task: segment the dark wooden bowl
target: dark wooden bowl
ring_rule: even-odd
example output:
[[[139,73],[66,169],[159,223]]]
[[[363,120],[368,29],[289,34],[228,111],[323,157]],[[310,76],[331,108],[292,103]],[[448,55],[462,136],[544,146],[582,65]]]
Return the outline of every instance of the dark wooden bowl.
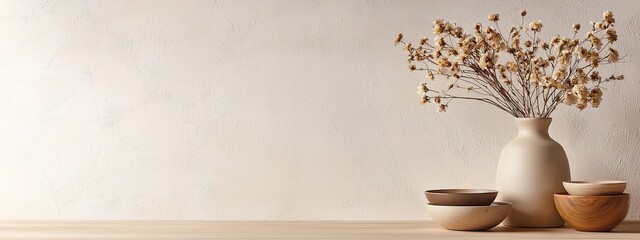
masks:
[[[437,189],[433,190],[424,191],[427,199],[431,205],[461,206],[487,206],[491,205],[497,196],[498,191],[493,190],[477,189]]]
[[[616,227],[619,223],[623,221],[627,215],[629,207],[629,194],[612,195],[604,196],[575,196],[564,193],[554,195],[555,204],[558,211],[563,220],[573,228],[579,231],[596,232],[609,231]]]

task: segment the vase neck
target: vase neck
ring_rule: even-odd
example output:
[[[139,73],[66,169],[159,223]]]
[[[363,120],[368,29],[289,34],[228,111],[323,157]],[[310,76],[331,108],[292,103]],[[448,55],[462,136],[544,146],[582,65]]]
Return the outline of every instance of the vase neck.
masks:
[[[516,118],[515,120],[519,131],[518,135],[535,135],[545,137],[549,137],[548,130],[552,120],[551,118]]]

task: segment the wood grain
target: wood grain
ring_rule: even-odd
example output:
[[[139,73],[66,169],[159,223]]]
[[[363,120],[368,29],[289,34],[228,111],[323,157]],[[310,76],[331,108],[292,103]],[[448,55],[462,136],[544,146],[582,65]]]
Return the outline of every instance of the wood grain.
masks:
[[[33,239],[37,240],[54,239],[83,240],[100,239],[254,239],[349,239],[353,240],[364,239],[374,240],[387,239],[502,239],[640,239],[640,222],[627,222],[623,223],[611,232],[604,233],[590,232],[579,232],[567,227],[541,229],[497,227],[489,231],[475,232],[467,232],[444,230],[432,222],[423,221],[345,222],[306,222],[302,221],[290,222],[131,222],[93,222],[89,221],[67,222],[44,222],[0,222],[0,239]]]
[[[622,222],[628,213],[629,205],[629,194],[605,196],[574,196],[564,193],[554,195],[554,199],[558,212],[566,223],[577,230],[584,231],[608,231],[612,229]]]

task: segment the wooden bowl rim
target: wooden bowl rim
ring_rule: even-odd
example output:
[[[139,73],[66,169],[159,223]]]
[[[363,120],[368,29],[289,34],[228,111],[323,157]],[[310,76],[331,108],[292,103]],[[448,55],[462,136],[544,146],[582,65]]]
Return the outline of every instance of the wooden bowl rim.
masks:
[[[598,195],[590,196],[592,195],[587,196],[579,195],[571,195],[566,192],[562,192],[564,193],[556,193],[555,192],[554,197],[565,198],[627,198],[631,195],[627,193],[616,194],[614,195]]]
[[[483,189],[433,189],[431,190],[426,190],[425,192],[426,194],[441,195],[468,195],[487,194],[497,194],[498,192],[497,190]]]
[[[431,207],[446,208],[458,208],[456,209],[465,208],[493,208],[506,207],[510,207],[512,204],[509,202],[504,202],[496,201],[491,204],[492,205],[478,206],[468,206],[448,205],[439,205],[428,203],[427,205]]]
[[[576,185],[611,185],[624,184],[628,183],[626,181],[616,180],[604,180],[590,181],[586,180],[588,181],[566,181],[562,182],[565,184]]]

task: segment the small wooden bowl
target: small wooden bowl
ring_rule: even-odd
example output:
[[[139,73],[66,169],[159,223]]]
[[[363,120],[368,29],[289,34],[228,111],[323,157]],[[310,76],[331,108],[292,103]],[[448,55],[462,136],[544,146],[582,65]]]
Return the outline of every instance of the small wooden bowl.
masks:
[[[612,195],[604,196],[575,196],[564,193],[554,194],[555,204],[558,212],[564,221],[568,223],[571,227],[579,231],[594,232],[610,231],[626,218],[629,207],[629,194]]]
[[[459,206],[490,206],[497,196],[498,192],[494,190],[476,189],[435,189],[437,190],[432,190],[424,191],[427,199],[431,205]]]
[[[626,181],[603,180],[605,181],[566,181],[562,183],[565,189],[570,195],[587,196],[617,195],[622,194],[626,187]]]

